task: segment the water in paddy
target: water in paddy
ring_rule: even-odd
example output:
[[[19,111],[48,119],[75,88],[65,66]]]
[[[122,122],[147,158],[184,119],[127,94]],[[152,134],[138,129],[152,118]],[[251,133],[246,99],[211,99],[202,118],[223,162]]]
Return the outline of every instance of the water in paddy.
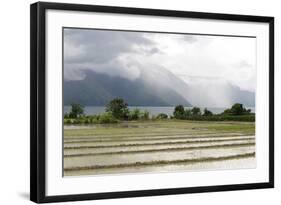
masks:
[[[64,126],[65,135],[64,138],[64,176],[104,174],[112,174],[142,172],[158,172],[173,171],[235,169],[255,168],[256,164],[255,157],[255,146],[254,123],[244,122],[206,122],[172,121],[153,121],[151,122],[134,122],[120,123],[112,125],[70,126]]]
[[[173,115],[174,108],[173,106],[169,107],[159,107],[141,106],[129,106],[130,111],[132,109],[138,108],[142,111],[147,111],[151,114],[149,115],[155,115],[155,116],[161,113],[164,113],[168,115]],[[85,114],[88,115],[93,115],[100,114],[105,112],[105,106],[85,106],[84,109]],[[222,107],[208,107],[206,108],[215,114],[223,113],[222,112],[228,108]],[[70,112],[71,108],[71,106],[64,106],[64,113]],[[255,107],[246,107],[247,109],[251,109],[252,113],[255,113]],[[191,107],[187,107],[185,108],[190,108],[191,110]],[[204,108],[201,108],[201,110],[204,110]]]
[[[182,164],[177,164],[165,165],[165,167],[163,170],[163,166],[156,166],[158,165],[151,167],[130,167],[124,168],[106,169],[101,169],[77,170],[69,172],[64,172],[65,176],[69,176],[90,175],[102,174],[130,173],[134,173],[165,172],[175,172],[198,171],[203,171],[201,170],[209,171],[207,170],[214,171],[224,169],[224,170],[233,169],[252,169],[256,167],[256,161],[254,157],[248,157],[250,158],[236,159],[218,161],[198,163]]]

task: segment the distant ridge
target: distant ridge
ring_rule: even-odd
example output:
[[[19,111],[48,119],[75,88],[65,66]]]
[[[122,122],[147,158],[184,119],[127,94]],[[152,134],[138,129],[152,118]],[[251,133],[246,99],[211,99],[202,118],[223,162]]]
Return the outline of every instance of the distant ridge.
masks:
[[[255,93],[250,91],[244,90],[223,79],[196,78],[191,80],[176,76],[165,68],[149,66],[141,69],[140,75],[135,79],[129,79],[126,77],[114,76],[89,70],[84,70],[83,73],[84,78],[73,80],[64,80],[64,105],[69,105],[72,103],[78,103],[87,106],[104,106],[111,100],[117,97],[122,98],[131,106],[173,106],[177,105],[205,107],[229,107],[235,103],[241,103],[245,106],[250,107],[255,107]]]
[[[191,106],[191,104],[183,97],[174,90],[167,87],[160,86],[156,84],[147,84],[143,78],[138,78],[135,80],[130,80],[122,77],[116,76],[111,76],[87,70],[86,73],[86,77],[82,80],[64,80],[64,105],[69,105],[72,103],[78,103],[87,106],[104,106],[111,100],[117,97],[123,98],[130,106],[174,106],[180,104],[187,106]]]

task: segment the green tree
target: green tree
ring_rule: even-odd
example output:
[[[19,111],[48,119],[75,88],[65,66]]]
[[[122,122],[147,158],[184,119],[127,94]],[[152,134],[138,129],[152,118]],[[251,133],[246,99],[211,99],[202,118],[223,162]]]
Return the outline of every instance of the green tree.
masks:
[[[239,103],[235,103],[231,108],[231,113],[235,115],[239,115],[243,114],[244,110],[243,105]]]
[[[82,105],[73,103],[72,105],[71,103],[71,110],[68,116],[68,117],[73,118],[77,118],[81,117],[84,113],[84,107]]]
[[[111,100],[106,107],[106,111],[112,113],[113,116],[118,119],[127,119],[128,117],[129,110],[128,109],[128,105],[123,99],[119,98],[114,98],[116,99]]]
[[[191,110],[192,115],[196,116],[201,115],[201,111],[199,107],[193,107]]]
[[[206,108],[205,107],[203,114],[203,116],[212,116],[213,114],[211,111]]]
[[[184,109],[183,105],[177,105],[174,110],[173,114],[176,119],[183,119],[184,117],[185,110]]]
[[[246,112],[246,114],[250,114],[251,113],[251,109],[247,109]]]
[[[184,118],[186,119],[192,115],[192,113],[190,109],[185,109],[184,114]]]
[[[231,114],[231,109],[225,109],[223,113],[221,113],[226,115],[228,114]]]
[[[251,113],[251,109],[248,109],[244,108],[243,104],[237,103],[233,104],[235,105],[231,105],[233,106],[229,109],[224,110],[223,114],[236,115],[250,114]]]

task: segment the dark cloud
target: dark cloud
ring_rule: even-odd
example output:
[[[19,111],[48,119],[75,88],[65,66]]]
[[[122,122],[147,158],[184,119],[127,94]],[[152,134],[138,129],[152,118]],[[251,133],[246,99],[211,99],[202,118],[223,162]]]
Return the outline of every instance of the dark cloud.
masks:
[[[84,78],[86,70],[92,70],[110,75],[126,75],[127,78],[131,79],[135,79],[139,73],[139,71],[137,67],[131,63],[130,55],[125,56],[121,61],[119,58],[123,54],[131,54],[152,55],[160,52],[155,43],[146,36],[150,34],[135,32],[114,31],[104,30],[71,29],[64,29],[64,76],[66,80],[80,80]]]
[[[68,50],[65,54],[65,63],[105,63],[113,60],[121,54],[131,52],[141,52],[148,53],[157,52],[157,49],[152,41],[145,37],[143,33],[131,32],[123,32],[113,31],[97,30],[75,29],[65,29],[64,38],[65,46],[65,50]],[[78,54],[72,55],[70,46],[75,50],[81,51],[76,53]],[[140,49],[137,48],[140,47]]]
[[[160,76],[165,69],[188,81],[204,83],[202,79],[196,78],[195,76],[218,77],[225,79],[242,88],[248,90],[255,90],[255,39],[243,38],[233,38],[217,36],[182,34],[167,34],[155,33],[133,32],[87,29],[64,29],[64,76],[66,80],[80,80],[84,79],[86,70],[91,70],[109,75],[126,77],[131,80],[137,79],[146,70],[147,73],[155,72],[160,74],[155,74],[156,78],[163,81]],[[194,76],[193,78],[185,79],[184,75]],[[210,85],[218,81],[209,79]],[[157,70],[156,65],[164,67]]]

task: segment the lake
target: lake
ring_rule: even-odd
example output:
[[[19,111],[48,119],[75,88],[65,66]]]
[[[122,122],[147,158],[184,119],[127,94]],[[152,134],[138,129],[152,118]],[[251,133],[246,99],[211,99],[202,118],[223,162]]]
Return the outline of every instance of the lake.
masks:
[[[159,107],[141,106],[128,106],[130,110],[137,108],[141,110],[142,111],[148,111],[150,114],[150,116],[154,115],[155,116],[159,114],[160,113],[164,113],[168,115],[173,115],[174,107]],[[85,106],[84,109],[84,113],[87,115],[93,115],[100,114],[104,112],[106,107],[104,106]],[[217,114],[222,113],[226,108],[220,107],[222,108],[214,107],[208,107],[206,108],[215,114]],[[71,106],[64,106],[64,113],[70,112],[71,108]],[[247,109],[251,109],[252,113],[255,113],[255,107],[246,107]],[[184,107],[190,109],[193,107]],[[200,108],[202,112],[204,109],[204,108]]]

